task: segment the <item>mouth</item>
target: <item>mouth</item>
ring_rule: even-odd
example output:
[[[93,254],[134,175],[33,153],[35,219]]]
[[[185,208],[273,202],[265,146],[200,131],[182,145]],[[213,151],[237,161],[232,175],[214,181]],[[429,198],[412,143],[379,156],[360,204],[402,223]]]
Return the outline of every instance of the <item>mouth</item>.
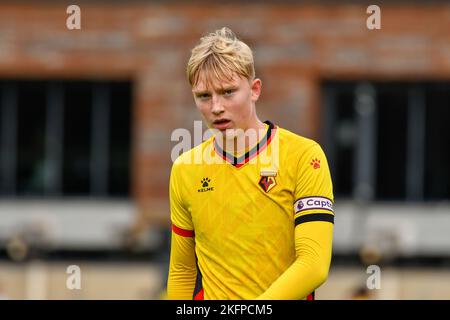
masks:
[[[218,119],[213,122],[213,127],[220,130],[224,130],[230,127],[231,121],[227,119]]]

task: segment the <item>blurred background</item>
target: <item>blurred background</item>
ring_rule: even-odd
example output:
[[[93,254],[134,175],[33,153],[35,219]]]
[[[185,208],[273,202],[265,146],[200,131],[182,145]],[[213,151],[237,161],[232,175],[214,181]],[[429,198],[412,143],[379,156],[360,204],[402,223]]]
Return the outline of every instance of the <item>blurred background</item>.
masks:
[[[193,121],[202,119],[196,110],[185,74],[185,68],[191,49],[202,35],[227,25],[254,49],[257,76],[263,80],[263,93],[257,106],[260,118],[320,142],[328,157],[334,182],[336,214],[332,265],[328,280],[317,292],[316,299],[450,299],[450,293],[450,63],[450,3],[443,1],[393,1],[377,3],[381,10],[381,29],[370,30],[366,26],[368,1],[254,1],[250,3],[211,1],[79,1],[81,29],[68,30],[66,23],[71,14],[65,11],[72,1],[0,1],[0,299],[164,299],[170,234],[168,184],[171,165],[171,150],[179,141],[171,141],[171,132],[178,127],[193,131]],[[367,289],[368,265],[378,265],[381,271],[380,289]],[[81,288],[71,290],[66,287],[70,265],[79,266],[81,274]]]

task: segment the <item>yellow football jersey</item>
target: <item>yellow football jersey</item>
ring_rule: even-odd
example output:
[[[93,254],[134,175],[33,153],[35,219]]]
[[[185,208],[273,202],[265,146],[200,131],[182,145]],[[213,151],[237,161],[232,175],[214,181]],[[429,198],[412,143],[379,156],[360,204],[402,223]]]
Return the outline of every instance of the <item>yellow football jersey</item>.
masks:
[[[174,287],[176,282],[187,280],[187,293],[191,298],[198,294],[205,299],[253,299],[260,296],[296,261],[296,227],[306,222],[321,221],[331,225],[334,221],[332,184],[326,157],[318,143],[266,122],[267,133],[257,144],[242,156],[236,157],[223,151],[213,137],[180,156],[173,164],[170,181],[170,196],[171,218],[173,231],[171,261],[169,272],[169,286]],[[179,255],[196,260],[190,268],[184,268]],[[328,249],[331,253],[331,240],[327,241]],[[173,294],[174,298],[187,296]],[[182,239],[191,239],[189,244]],[[188,250],[196,250],[191,255]]]

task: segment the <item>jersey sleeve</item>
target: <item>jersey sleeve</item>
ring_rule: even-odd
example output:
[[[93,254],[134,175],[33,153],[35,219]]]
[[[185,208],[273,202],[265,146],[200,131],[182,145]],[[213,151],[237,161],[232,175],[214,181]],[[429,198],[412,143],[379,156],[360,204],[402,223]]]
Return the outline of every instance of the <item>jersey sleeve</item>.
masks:
[[[176,233],[180,233],[180,235],[191,235],[194,231],[191,215],[188,209],[188,205],[185,200],[186,198],[183,194],[183,184],[184,186],[183,178],[181,174],[182,166],[175,161],[171,171],[169,188],[170,206],[170,212],[173,229]]]
[[[182,191],[183,182],[179,173],[181,168],[175,163],[172,168],[170,180],[170,206],[172,227],[171,248],[168,278],[167,285],[167,299],[192,299],[194,291],[197,273],[195,253],[195,249],[194,230],[193,225],[189,211],[182,195]]]
[[[193,237],[184,237],[172,231],[170,259],[167,286],[167,298],[170,300],[191,300],[193,299],[197,275],[197,270],[195,254],[195,242]]]
[[[300,156],[297,168],[297,177],[295,193],[296,199],[294,203],[295,225],[295,244],[296,258],[289,268],[261,295],[256,299],[283,299],[287,300],[296,299],[304,299],[323,283],[327,278],[331,260],[333,227],[334,218],[332,185],[331,178],[326,158],[319,144],[315,144]]]
[[[295,193],[295,201],[293,206],[295,217],[294,215],[296,227],[300,224],[311,221],[323,221],[334,222],[334,217],[333,200],[334,202],[332,182],[327,160],[322,148],[316,143],[310,147],[299,157],[299,161],[297,169],[297,175]]]
[[[333,228],[333,224],[322,221],[312,221],[298,226],[295,230],[295,242],[296,258],[289,268],[281,274],[279,278],[273,282],[271,286],[261,295],[256,299],[269,300],[297,300],[304,299],[327,280],[331,258],[331,248]]]

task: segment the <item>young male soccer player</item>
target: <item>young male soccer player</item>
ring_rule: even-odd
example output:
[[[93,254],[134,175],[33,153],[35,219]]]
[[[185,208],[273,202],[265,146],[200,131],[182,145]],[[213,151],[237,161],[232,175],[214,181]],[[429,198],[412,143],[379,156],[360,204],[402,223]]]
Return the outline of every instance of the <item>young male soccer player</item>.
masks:
[[[332,184],[326,158],[320,146],[315,142],[274,125],[270,121],[260,122],[254,106],[261,93],[261,80],[256,78],[252,50],[226,27],[204,37],[193,50],[186,70],[196,105],[209,128],[213,129],[214,135],[200,145],[181,155],[173,164],[170,181],[170,197],[172,237],[167,293],[169,299],[312,299],[314,291],[326,280],[330,266],[334,217]]]

